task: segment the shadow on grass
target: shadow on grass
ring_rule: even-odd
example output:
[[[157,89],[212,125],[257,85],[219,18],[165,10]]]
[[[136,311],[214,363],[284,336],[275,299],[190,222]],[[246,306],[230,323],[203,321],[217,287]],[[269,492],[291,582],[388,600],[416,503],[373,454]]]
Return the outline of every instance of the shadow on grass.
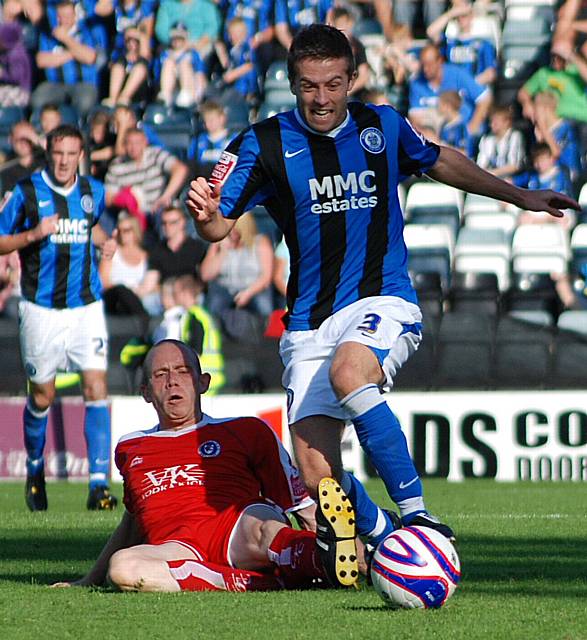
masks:
[[[30,536],[13,536],[6,538],[2,541],[2,561],[54,561],[58,562],[79,561],[93,561],[97,556],[108,538],[109,534],[91,533],[78,534],[64,533],[62,537],[58,537],[54,530],[49,534]]]
[[[585,551],[585,538],[554,538],[532,539],[498,536],[500,537],[472,537],[462,541],[458,546],[459,553],[463,569],[463,578],[477,582],[506,582],[510,580],[547,580],[552,583],[566,583],[577,580],[584,580],[587,589],[587,555]]]

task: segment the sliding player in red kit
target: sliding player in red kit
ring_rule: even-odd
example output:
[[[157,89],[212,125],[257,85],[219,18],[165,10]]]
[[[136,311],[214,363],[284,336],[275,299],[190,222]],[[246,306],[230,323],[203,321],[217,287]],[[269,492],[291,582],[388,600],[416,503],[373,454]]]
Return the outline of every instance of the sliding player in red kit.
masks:
[[[164,340],[152,348],[145,361],[143,397],[155,406],[160,422],[154,429],[130,433],[119,440],[114,459],[124,479],[124,502],[127,510],[90,572],[80,580],[59,585],[101,585],[107,580],[122,590],[147,591],[212,590],[242,591],[308,587],[318,578],[333,586],[351,586],[358,577],[355,543],[354,512],[346,496],[335,481],[327,477],[322,483],[319,509],[308,496],[295,467],[273,431],[258,418],[211,419],[200,411],[200,395],[207,390],[211,376],[201,372],[196,353],[180,341]],[[304,524],[312,526],[315,511],[318,532],[292,529],[285,512],[294,513]]]

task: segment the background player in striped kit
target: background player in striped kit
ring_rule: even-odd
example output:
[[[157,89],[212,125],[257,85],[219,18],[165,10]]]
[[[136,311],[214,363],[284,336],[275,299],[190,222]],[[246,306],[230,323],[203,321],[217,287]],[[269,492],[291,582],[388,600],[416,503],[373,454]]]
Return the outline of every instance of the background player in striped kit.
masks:
[[[107,336],[94,243],[102,247],[102,259],[111,259],[116,245],[114,239],[109,239],[98,223],[104,209],[104,186],[92,178],[79,176],[77,172],[83,153],[83,136],[77,127],[62,125],[53,130],[47,137],[47,168],[18,183],[0,215],[0,255],[18,250],[22,268],[21,285],[23,298],[19,305],[21,350],[29,385],[29,393],[23,419],[27,462],[26,503],[32,511],[47,510],[43,454],[49,409],[55,397],[55,377],[58,369],[81,371],[83,395],[86,403],[84,429],[88,450],[90,489],[87,505],[88,509],[109,509],[116,506],[116,499],[109,493],[108,484],[110,453],[110,420],[107,396],[106,374]]]
[[[283,232],[292,258],[288,289],[287,329],[279,345],[285,367],[283,382],[288,392],[290,421],[297,462],[311,494],[315,492],[321,476],[335,474],[356,506],[358,531],[375,544],[400,523],[371,502],[360,484],[341,468],[340,439],[343,419],[351,419],[362,445],[400,510],[402,524],[428,525],[453,538],[453,532],[426,511],[421,481],[412,461],[400,423],[379,392],[390,387],[397,371],[417,348],[421,339],[421,315],[407,269],[407,252],[403,237],[403,218],[397,197],[397,183],[411,174],[426,172],[433,178],[458,188],[516,204],[521,208],[563,216],[559,208],[579,207],[574,200],[551,191],[529,191],[514,187],[486,173],[456,150],[431,144],[417,133],[392,107],[347,103],[356,75],[352,53],[345,35],[330,26],[313,25],[297,33],[289,50],[288,69],[291,88],[297,99],[297,108],[252,125],[230,144],[212,175],[213,190],[203,177],[192,182],[187,201],[202,237],[215,242],[228,235],[238,217],[257,204],[264,204]]]

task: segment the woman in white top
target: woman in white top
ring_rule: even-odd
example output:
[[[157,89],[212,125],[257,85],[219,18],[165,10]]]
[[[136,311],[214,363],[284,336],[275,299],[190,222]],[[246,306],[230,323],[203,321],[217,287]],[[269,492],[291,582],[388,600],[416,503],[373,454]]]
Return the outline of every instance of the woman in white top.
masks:
[[[206,306],[210,312],[220,317],[227,310],[236,308],[250,310],[266,319],[273,310],[272,280],[274,252],[271,242],[267,236],[259,234],[252,213],[247,213],[238,219],[231,232],[223,241],[211,244],[205,257],[200,266],[200,274],[204,282],[208,284],[208,293],[206,297]]]
[[[136,316],[139,325],[140,337],[148,336],[149,316],[141,302],[140,293],[140,286],[147,269],[147,253],[142,247],[142,233],[138,220],[123,211],[119,216],[116,229],[117,249],[112,259],[100,261],[99,271],[104,291],[103,296],[107,313],[114,315]]]

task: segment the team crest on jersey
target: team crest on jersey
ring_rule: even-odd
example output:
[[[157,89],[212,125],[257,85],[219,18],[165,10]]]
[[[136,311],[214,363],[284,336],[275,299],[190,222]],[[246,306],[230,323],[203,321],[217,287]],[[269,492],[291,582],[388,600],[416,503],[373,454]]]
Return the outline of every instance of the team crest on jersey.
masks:
[[[88,214],[94,212],[94,201],[91,195],[86,194],[82,196],[80,201],[80,205],[83,211]]]
[[[219,455],[221,451],[221,446],[217,441],[213,440],[209,440],[201,444],[198,449],[198,453],[203,457],[215,457]]]
[[[381,131],[374,127],[370,127],[363,130],[360,135],[360,144],[368,152],[376,154],[380,153],[385,149],[386,143],[385,137]]]

